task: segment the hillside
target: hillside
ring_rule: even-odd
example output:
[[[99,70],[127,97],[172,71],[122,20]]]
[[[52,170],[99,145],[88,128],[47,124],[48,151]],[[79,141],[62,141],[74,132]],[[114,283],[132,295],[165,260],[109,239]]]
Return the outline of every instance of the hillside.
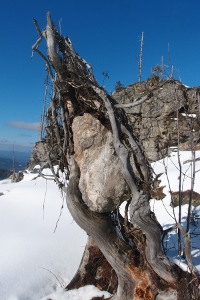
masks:
[[[12,185],[10,180],[4,180],[0,182],[0,216],[1,222],[0,233],[2,244],[0,251],[1,260],[0,279],[0,298],[6,300],[14,299],[18,300],[22,299],[33,300],[63,300],[68,299],[89,300],[96,296],[101,296],[104,294],[92,286],[86,286],[77,290],[67,291],[63,289],[73,277],[75,273],[82,255],[86,241],[86,235],[76,224],[73,220],[66,206],[64,196],[60,192],[54,181],[47,181],[41,177],[37,177],[37,173],[25,172],[24,179],[20,182]],[[169,228],[175,222],[173,218],[173,209],[170,204],[171,201],[167,179],[164,173],[164,165],[162,160],[152,164],[156,175],[162,173],[160,186],[164,186],[164,192],[166,196],[161,200],[151,199],[151,208],[155,213],[158,220],[164,229]],[[165,250],[169,259],[184,270],[187,270],[187,264],[185,260],[177,255],[177,238],[176,229],[167,235],[164,241]],[[192,243],[192,257],[199,272],[200,272],[199,237],[200,228],[198,222],[200,211],[200,206],[193,208],[193,224],[191,225]],[[178,187],[177,153],[172,153],[170,158],[166,158],[165,162],[168,165],[170,182],[172,191],[176,191]],[[182,162],[187,162],[184,166],[184,171],[190,172],[188,168],[190,155],[190,152],[185,151],[180,153]],[[186,219],[188,204],[182,206],[182,223],[186,226]],[[195,191],[200,193],[200,189],[198,183],[200,179],[200,173],[197,173],[196,180]],[[190,187],[190,180],[188,177],[184,184],[184,191]],[[43,172],[47,177],[52,174],[49,169],[45,169]],[[120,207],[121,214],[124,215],[125,202]],[[197,161],[197,169],[200,169],[200,161]],[[175,208],[175,214],[178,218],[178,208]],[[200,150],[195,154],[200,158]],[[104,293],[105,296],[108,297],[109,293]],[[62,214],[59,220],[60,211]]]
[[[65,202],[55,182],[51,181],[46,182],[43,178],[36,178],[37,174],[31,173],[27,171],[24,175],[24,179],[20,182],[12,184],[10,180],[4,180],[0,181],[0,218],[1,222],[0,231],[1,242],[0,253],[1,260],[0,277],[0,300],[14,299],[19,300],[23,299],[32,300],[37,300],[54,291],[60,286],[59,281],[63,283],[67,284],[74,274],[77,268],[83,252],[86,239],[86,235],[75,223],[67,210]],[[45,170],[44,174],[50,174],[49,170]],[[59,219],[62,205],[63,205],[62,214]],[[56,276],[60,279],[57,281]]]

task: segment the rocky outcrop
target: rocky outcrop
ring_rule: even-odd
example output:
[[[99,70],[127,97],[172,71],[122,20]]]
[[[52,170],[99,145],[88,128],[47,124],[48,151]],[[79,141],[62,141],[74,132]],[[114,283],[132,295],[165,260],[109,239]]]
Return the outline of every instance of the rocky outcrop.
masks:
[[[196,149],[200,149],[200,141],[199,136],[200,124],[200,120],[199,116],[200,112],[198,98],[199,88],[189,88],[183,85],[178,81],[172,80],[162,81],[149,80],[139,83],[134,83],[125,88],[118,89],[112,93],[112,97],[120,104],[125,104],[134,103],[141,100],[145,95],[148,99],[138,106],[123,108],[127,114],[129,122],[133,129],[133,134],[136,136],[143,146],[147,156],[150,161],[155,161],[167,155],[170,151],[169,147],[177,147],[178,139],[177,110],[178,110],[178,114],[180,141],[180,150],[191,150],[191,136],[195,143]],[[29,162],[28,168],[33,169],[36,164],[43,166],[48,160],[48,153],[49,151],[48,144],[43,141],[35,143]],[[91,147],[94,140],[94,137],[91,130],[90,132],[91,136],[84,140],[82,147]]]
[[[177,192],[171,192],[171,206],[176,207],[179,205],[179,191],[175,191]],[[189,204],[190,197],[191,191],[192,190],[187,190],[182,192],[182,197],[181,202],[182,200],[182,205]],[[193,190],[192,199],[192,204],[195,208],[196,207],[200,205],[200,194],[194,191]]]
[[[37,165],[43,166],[47,163],[48,159],[48,155],[49,149],[48,144],[42,141],[35,143],[33,149],[28,165],[28,169],[31,170]]]
[[[135,83],[119,91],[115,91],[112,95],[118,103],[125,103],[123,104],[133,103],[140,100],[146,95],[148,99],[138,106],[123,108],[127,114],[129,122],[133,129],[133,133],[141,142],[150,161],[155,161],[160,159],[168,153],[168,147],[177,146],[178,140],[177,111],[178,111],[178,115],[180,138],[180,150],[191,150],[191,136],[196,144],[196,149],[200,149],[199,140],[200,121],[199,117],[198,88],[187,88],[178,81],[171,80],[155,82],[151,80],[140,83]]]
[[[16,183],[22,181],[24,177],[24,176],[23,172],[14,172],[13,175],[10,176],[11,180],[12,183]]]
[[[89,114],[85,113],[85,114],[74,119],[72,127],[74,139],[74,143],[75,159],[81,171],[79,184],[79,188],[82,194],[82,199],[92,211],[101,212],[105,212],[114,210],[118,204],[127,198],[128,189],[121,171],[122,167],[121,162],[115,153],[113,141],[112,133],[105,128],[99,121]]]

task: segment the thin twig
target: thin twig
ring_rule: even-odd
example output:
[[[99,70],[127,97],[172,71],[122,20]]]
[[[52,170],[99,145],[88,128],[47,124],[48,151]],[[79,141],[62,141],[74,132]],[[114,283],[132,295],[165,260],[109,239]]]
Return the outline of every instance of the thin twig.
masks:
[[[43,208],[43,220],[44,218],[44,213],[45,203],[47,190],[47,178],[46,180],[46,188],[44,197]]]
[[[61,287],[61,288],[65,288],[66,284],[65,282],[60,275],[58,275],[57,275],[48,269],[43,267],[39,267],[49,272],[56,278],[59,283]],[[59,279],[58,276],[62,279],[62,283]]]
[[[57,221],[56,224],[54,231],[55,234],[60,218],[61,217],[64,206],[64,198],[63,193],[62,195],[62,201],[63,199],[62,204],[60,211],[60,213]],[[62,189],[61,192],[62,193]]]

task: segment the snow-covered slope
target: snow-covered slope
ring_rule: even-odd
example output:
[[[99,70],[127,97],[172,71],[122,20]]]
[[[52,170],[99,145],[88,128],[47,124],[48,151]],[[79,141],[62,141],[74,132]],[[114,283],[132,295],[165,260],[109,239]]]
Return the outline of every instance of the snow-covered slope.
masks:
[[[49,299],[56,300],[89,300],[96,295],[108,297],[109,293],[100,291],[96,288],[92,286],[88,286],[72,291],[67,292],[62,289],[69,281],[73,276],[79,265],[87,238],[86,234],[74,223],[67,209],[63,196],[54,181],[47,181],[41,177],[34,179],[38,175],[26,172],[23,181],[17,183],[13,183],[9,180],[0,181],[0,199],[0,300],[45,300]],[[151,200],[151,208],[155,213],[158,220],[165,229],[175,224],[173,217],[173,210],[170,204],[170,198],[168,182],[165,174],[160,177],[161,181],[161,186],[165,186],[164,191],[166,197],[161,201]],[[183,269],[188,269],[185,261],[180,259],[177,254],[177,234],[173,230],[168,236],[164,243],[168,257],[174,262],[180,265]],[[177,154],[173,153],[170,158],[165,159],[165,163],[172,191],[178,191],[178,181],[179,173],[177,163]],[[191,225],[192,241],[192,253],[195,265],[200,272],[200,232],[198,224],[196,227]],[[183,165],[183,172],[187,170],[187,176],[184,177],[184,190],[190,189],[191,180],[190,175],[189,162]],[[156,174],[165,173],[163,161],[162,160],[153,164],[153,167]],[[187,204],[182,207],[182,224],[186,227],[186,218],[188,205]],[[195,191],[200,193],[200,172],[196,172]],[[182,162],[190,160],[191,152],[181,152],[181,158]],[[60,213],[62,205],[64,205],[62,212],[56,231],[54,232]],[[200,161],[196,161],[196,170],[200,170]],[[200,206],[193,210],[200,216]],[[174,213],[178,217],[178,208],[175,208]],[[200,157],[200,151],[196,151],[196,157]],[[50,175],[50,170],[46,169],[45,173]]]
[[[18,183],[13,183],[9,180],[0,181],[0,194],[3,193],[0,197],[0,300],[29,300],[37,300],[54,291],[60,285],[55,276],[59,279],[60,283],[66,285],[73,276],[80,262],[86,241],[87,237],[85,233],[78,227],[67,210],[65,200],[54,181],[47,181],[42,178],[33,179],[38,175],[27,172],[25,175],[24,180]],[[56,231],[54,232],[61,208],[64,203],[64,207]]]
[[[154,211],[159,222],[162,225],[163,229],[167,229],[175,224],[174,214],[178,223],[178,216],[179,210],[177,206],[174,210],[170,204],[171,200],[171,195],[168,191],[177,192],[179,189],[179,168],[178,164],[177,153],[173,152],[169,157],[152,164],[155,173],[158,174],[163,173],[159,178],[161,181],[160,186],[166,186],[163,190],[166,196],[162,201],[151,200],[151,207],[152,211]],[[200,206],[191,209],[196,216],[195,222],[196,226],[191,225],[190,229],[192,241],[192,254],[194,263],[196,266],[198,271],[200,272],[200,226],[199,222],[198,217],[200,217]],[[170,260],[179,265],[182,269],[187,270],[187,265],[184,259],[181,259],[178,255],[178,249],[177,234],[175,230],[170,232],[165,240],[164,245],[166,248],[166,253]],[[181,186],[183,191],[190,190],[191,188],[191,151],[180,151],[180,157],[182,168],[182,182]],[[198,159],[195,164],[195,171],[196,169],[194,191],[200,194],[200,162]],[[186,230],[188,208],[188,204],[182,205],[182,224]],[[200,158],[200,151],[196,151],[196,159]]]

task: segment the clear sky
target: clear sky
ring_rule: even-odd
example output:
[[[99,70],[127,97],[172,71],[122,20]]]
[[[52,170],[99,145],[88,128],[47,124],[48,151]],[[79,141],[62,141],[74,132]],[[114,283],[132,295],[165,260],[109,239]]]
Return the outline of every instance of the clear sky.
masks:
[[[108,70],[109,79],[105,79],[104,86],[110,92],[114,90],[116,82],[120,80],[125,86],[138,81],[138,66],[135,56],[139,58],[141,33],[144,32],[144,42],[142,72],[142,80],[146,80],[151,75],[151,67],[161,63],[161,57],[164,56],[164,64],[169,66],[168,51],[168,42],[170,46],[171,61],[175,69],[179,70],[181,79],[184,84],[191,86],[200,86],[199,72],[200,68],[200,28],[199,23],[200,1],[196,0],[150,0],[94,0],[36,0],[32,1],[26,0],[7,0],[1,2],[0,21],[0,150],[7,149],[14,143],[18,150],[30,150],[34,142],[39,139],[38,125],[40,120],[43,103],[45,87],[44,83],[46,75],[45,70],[45,64],[36,52],[31,60],[32,46],[39,37],[33,23],[33,17],[38,21],[41,31],[46,25],[46,13],[50,11],[52,20],[56,22],[56,27],[59,28],[59,21],[61,21],[61,28],[63,36],[69,36],[76,51],[93,66],[94,75],[101,86],[103,82],[103,72]],[[44,54],[46,50],[44,40],[41,48]],[[174,70],[174,76],[178,78],[177,74]]]

